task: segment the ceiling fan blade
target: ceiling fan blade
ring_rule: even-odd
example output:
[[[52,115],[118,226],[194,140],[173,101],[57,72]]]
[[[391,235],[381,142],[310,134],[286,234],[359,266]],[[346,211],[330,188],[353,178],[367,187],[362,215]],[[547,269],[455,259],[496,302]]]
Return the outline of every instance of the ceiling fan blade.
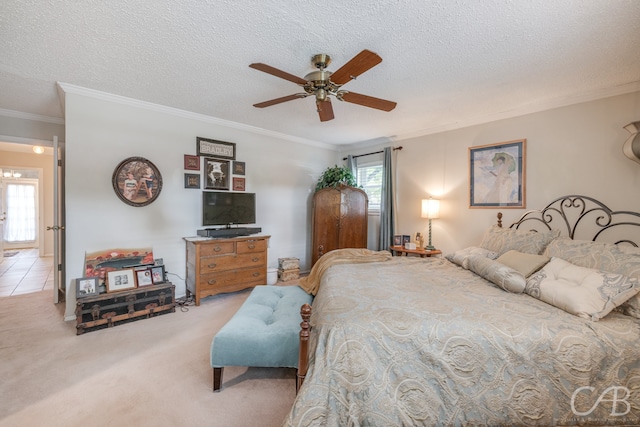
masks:
[[[356,104],[385,111],[392,111],[398,103],[352,92],[345,91],[340,93],[339,99],[348,102]]]
[[[317,109],[321,123],[327,121],[334,119],[334,114],[331,102],[329,98],[324,101],[316,101]]]
[[[308,82],[301,78],[268,65],[261,63],[253,63],[249,65],[250,67],[292,82],[300,85],[304,85]]]
[[[274,99],[259,103],[253,105],[253,106],[258,108],[262,108],[270,106],[289,101],[301,98],[308,96],[308,94],[304,93],[306,94],[296,94],[290,95],[283,97]]]
[[[365,49],[358,54],[331,75],[331,81],[338,85],[342,85],[357,77],[375,66],[381,62],[382,62],[382,58],[375,53]]]

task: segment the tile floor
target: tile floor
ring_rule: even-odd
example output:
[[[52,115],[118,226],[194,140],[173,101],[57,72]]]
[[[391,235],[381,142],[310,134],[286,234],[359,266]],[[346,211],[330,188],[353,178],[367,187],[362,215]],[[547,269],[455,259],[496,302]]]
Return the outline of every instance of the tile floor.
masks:
[[[46,289],[53,289],[54,284],[53,267],[53,257],[39,257],[39,252],[37,248],[18,250],[17,254],[11,257],[5,257],[0,263],[0,297],[10,296],[40,291]]]

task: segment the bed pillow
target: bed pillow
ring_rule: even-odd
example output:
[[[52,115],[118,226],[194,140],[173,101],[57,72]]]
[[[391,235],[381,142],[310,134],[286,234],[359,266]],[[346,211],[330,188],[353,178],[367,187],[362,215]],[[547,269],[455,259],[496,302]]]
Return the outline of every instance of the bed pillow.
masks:
[[[495,284],[505,291],[516,293],[522,293],[526,285],[526,279],[521,273],[501,263],[483,256],[473,255],[468,258],[468,269]]]
[[[544,254],[549,257],[557,257],[579,266],[620,274],[640,280],[640,248],[609,243],[580,240],[572,240],[568,238],[560,238],[551,242],[545,250]],[[619,307],[619,310],[628,315],[640,319],[640,292]]]
[[[474,246],[459,250],[453,253],[445,255],[445,258],[454,263],[468,270],[468,258],[472,255],[476,255],[483,256],[490,259],[496,259],[499,255],[495,252],[489,251],[486,249]]]
[[[530,254],[521,252],[514,250],[510,250],[495,260],[521,273],[526,278],[544,266],[551,258],[542,255]]]
[[[542,254],[548,244],[555,238],[559,237],[560,230],[537,231],[531,230],[527,231],[508,228],[503,228],[493,224],[484,234],[480,247],[496,252],[501,255],[510,250],[516,250],[523,253]]]
[[[577,266],[559,258],[553,257],[541,270],[528,278],[526,282],[525,293],[574,315],[596,321],[604,317],[615,308],[637,294],[640,290],[640,285],[638,279],[615,273],[611,273],[589,268]]]
[[[634,318],[640,319],[640,292],[633,297],[632,297],[620,306],[618,308],[619,311],[629,316],[636,317]]]

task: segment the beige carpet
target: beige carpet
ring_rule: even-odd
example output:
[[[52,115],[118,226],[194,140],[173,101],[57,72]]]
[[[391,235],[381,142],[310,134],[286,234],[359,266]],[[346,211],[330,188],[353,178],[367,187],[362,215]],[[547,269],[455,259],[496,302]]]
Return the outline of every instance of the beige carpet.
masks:
[[[178,308],[177,312],[75,336],[75,322],[62,322],[64,305],[54,305],[49,290],[36,293],[0,298],[0,426],[118,426],[127,425],[150,426],[278,426],[284,420],[295,397],[295,369],[225,367],[222,390],[218,393],[212,393],[212,374],[209,362],[209,349],[212,337],[231,317],[251,292],[247,291],[206,298],[199,307],[189,306],[185,313]]]

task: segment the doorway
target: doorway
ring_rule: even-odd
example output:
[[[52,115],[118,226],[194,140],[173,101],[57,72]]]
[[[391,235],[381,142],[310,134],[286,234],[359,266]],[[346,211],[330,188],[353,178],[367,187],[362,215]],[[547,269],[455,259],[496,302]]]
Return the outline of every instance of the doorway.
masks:
[[[2,279],[0,286],[0,296],[9,296],[45,290],[49,290],[53,294],[55,277],[54,260],[54,246],[51,232],[47,231],[46,226],[53,223],[53,195],[54,191],[52,183],[54,171],[52,149],[44,146],[44,152],[34,150],[34,144],[0,142],[0,213],[3,217],[10,216],[1,222],[3,230],[6,226],[9,230],[0,232],[1,252],[10,256],[0,260],[0,275]],[[25,202],[24,195],[28,196],[29,202],[20,204],[13,210],[7,208],[7,197],[15,197],[10,193],[14,193]],[[29,209],[29,204],[36,213],[29,224],[24,223],[24,211]],[[16,222],[12,217],[16,211],[19,217]]]
[[[40,211],[40,202],[39,197],[40,187],[39,182],[42,171],[35,169],[8,168],[2,167],[2,173],[0,193],[2,197],[0,204],[4,222],[2,239],[4,250],[19,249],[27,249],[40,248],[40,220],[43,216]]]

